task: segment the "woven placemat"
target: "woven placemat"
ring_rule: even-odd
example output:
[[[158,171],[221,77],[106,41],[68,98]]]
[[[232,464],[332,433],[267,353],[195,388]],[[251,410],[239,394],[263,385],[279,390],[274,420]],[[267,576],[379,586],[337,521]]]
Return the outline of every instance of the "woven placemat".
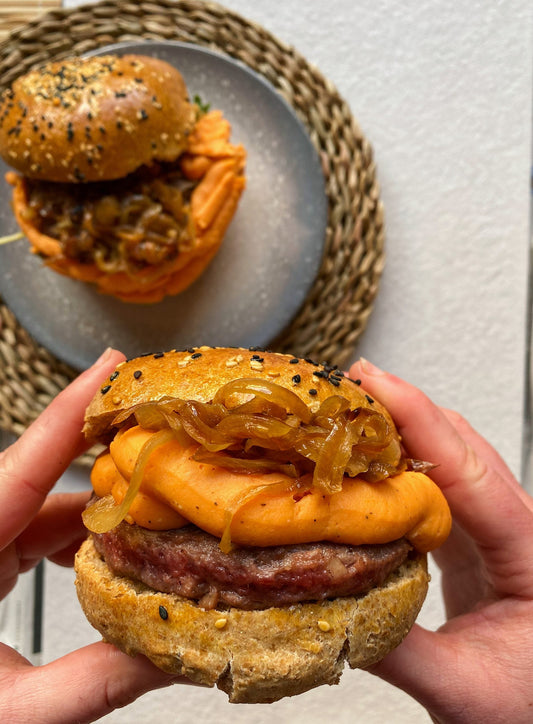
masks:
[[[17,28],[47,11],[54,8],[60,8],[62,3],[61,0],[0,0],[0,40],[3,40],[13,29]]]
[[[198,0],[176,1],[125,2],[118,0],[53,11],[13,31],[0,45],[0,87],[10,84],[17,76],[50,59],[84,53],[107,44],[144,39],[190,42],[227,54],[243,62],[270,82],[291,105],[306,127],[321,160],[328,201],[328,221],[323,262],[308,296],[293,321],[268,347],[341,365],[352,355],[357,340],[364,329],[377,291],[384,260],[383,213],[371,147],[363,135],[348,106],[331,83],[293,48],[282,43],[264,29],[219,5]],[[76,376],[75,372],[34,341],[0,300],[0,427],[19,434],[66,384]]]

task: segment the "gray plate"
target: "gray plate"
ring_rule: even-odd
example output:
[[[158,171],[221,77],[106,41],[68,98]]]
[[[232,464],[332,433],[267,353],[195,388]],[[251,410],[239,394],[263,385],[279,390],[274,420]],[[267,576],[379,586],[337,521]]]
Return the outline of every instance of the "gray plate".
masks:
[[[157,56],[176,66],[184,76],[191,97],[197,94],[206,102],[222,110],[232,125],[232,140],[247,147],[247,186],[220,251],[204,274],[182,294],[153,305],[131,305],[97,293],[91,286],[65,278],[45,268],[39,258],[29,253],[26,239],[0,246],[0,293],[21,324],[44,346],[62,360],[80,370],[88,367],[107,345],[120,349],[129,357],[144,353],[206,344],[214,346],[265,346],[290,322],[305,299],[319,268],[323,253],[327,218],[327,202],[319,159],[302,123],[281,96],[260,76],[229,57],[192,45],[174,42],[122,43],[99,49],[98,54],[131,52]],[[0,163],[0,235],[18,231],[10,207],[10,189],[3,179],[7,167]]]

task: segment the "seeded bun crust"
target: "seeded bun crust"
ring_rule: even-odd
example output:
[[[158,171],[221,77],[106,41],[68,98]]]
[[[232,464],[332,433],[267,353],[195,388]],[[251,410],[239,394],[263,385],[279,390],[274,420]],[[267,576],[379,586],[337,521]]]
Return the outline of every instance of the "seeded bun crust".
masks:
[[[429,580],[424,554],[409,560],[381,586],[360,597],[353,597],[254,611],[231,609],[226,611],[204,610],[193,602],[171,594],[163,594],[124,578],[114,576],[95,550],[89,538],[82,546],[75,560],[77,593],[85,615],[106,640],[131,655],[144,654],[163,670],[189,677],[192,681],[207,686],[217,686],[228,694],[230,701],[236,703],[265,703],[301,693],[318,685],[338,683],[346,662],[352,668],[365,668],[377,662],[401,642],[413,624],[426,595]]]
[[[154,58],[132,55],[108,56],[52,62],[17,79],[0,99],[0,154],[9,165],[30,178],[59,182],[81,182],[110,180],[124,177],[141,166],[156,161],[173,161],[186,149],[187,136],[195,121],[194,107],[188,102],[186,86],[180,73],[168,63]]]
[[[297,358],[291,355],[249,349],[200,347],[182,351],[175,351],[139,357],[120,364],[94,397],[86,411],[84,431],[86,438],[91,442],[107,442],[109,429],[113,420],[117,414],[137,404],[171,397],[209,402],[225,383],[241,378],[255,378],[268,380],[295,392],[314,412],[327,397],[337,394],[343,396],[352,403],[352,409],[358,407],[375,409],[385,416],[394,429],[389,413],[375,400],[365,393],[357,383],[347,378],[336,368]]]

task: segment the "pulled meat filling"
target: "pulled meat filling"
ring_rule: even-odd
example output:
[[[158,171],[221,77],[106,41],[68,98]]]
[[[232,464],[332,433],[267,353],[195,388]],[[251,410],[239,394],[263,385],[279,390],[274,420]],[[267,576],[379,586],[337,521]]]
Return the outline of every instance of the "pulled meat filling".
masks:
[[[115,181],[77,184],[61,184],[26,179],[28,206],[26,213],[30,222],[42,233],[59,241],[65,257],[83,264],[95,264],[105,273],[124,272],[137,272],[149,266],[156,266],[174,260],[181,251],[189,247],[194,238],[194,227],[190,214],[189,202],[193,184],[181,175],[178,163],[170,164],[158,164],[142,168],[127,177]]]

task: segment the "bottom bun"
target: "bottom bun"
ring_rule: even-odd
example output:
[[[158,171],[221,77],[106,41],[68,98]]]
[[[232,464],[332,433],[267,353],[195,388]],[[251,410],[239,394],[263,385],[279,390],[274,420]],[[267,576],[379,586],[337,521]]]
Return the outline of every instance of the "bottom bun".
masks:
[[[83,543],[75,559],[76,583],[79,600],[87,618],[106,640],[130,655],[143,654],[164,671],[184,675],[200,685],[217,686],[228,694],[230,701],[236,703],[267,703],[298,694],[320,685],[338,683],[346,661],[352,668],[365,668],[377,662],[402,641],[414,623],[426,595],[429,581],[426,556],[420,555],[408,560],[379,587],[362,596],[258,610],[204,610],[193,601],[170,594],[160,593],[132,580],[114,575],[96,551],[91,537]]]

